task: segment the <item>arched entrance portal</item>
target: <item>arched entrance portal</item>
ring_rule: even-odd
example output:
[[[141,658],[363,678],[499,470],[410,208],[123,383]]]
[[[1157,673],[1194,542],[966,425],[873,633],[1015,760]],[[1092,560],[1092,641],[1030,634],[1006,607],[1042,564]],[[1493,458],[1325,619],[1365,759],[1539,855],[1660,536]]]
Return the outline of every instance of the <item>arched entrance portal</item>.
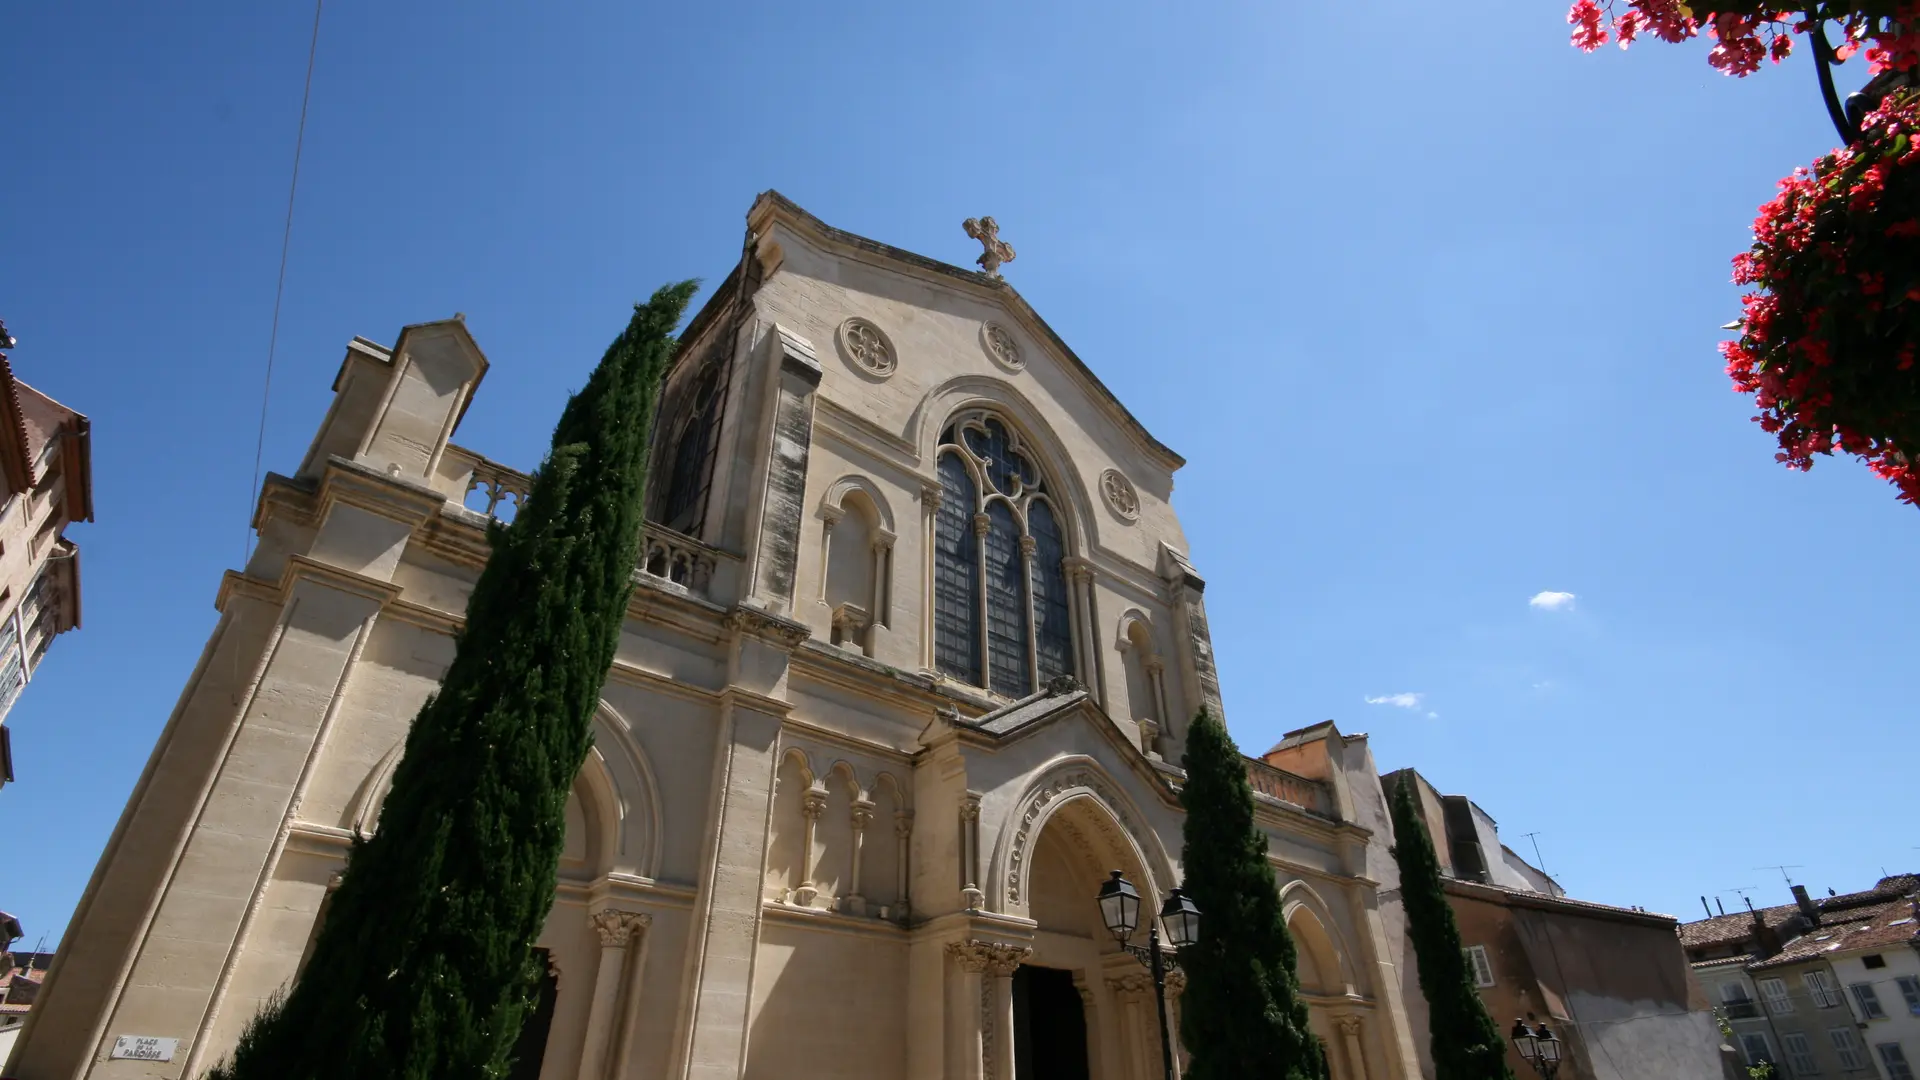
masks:
[[[1160,1048],[1156,1007],[1147,970],[1119,946],[1103,925],[1094,897],[1111,870],[1120,869],[1142,894],[1144,910],[1158,911],[1160,883],[1150,874],[1114,812],[1095,794],[1084,792],[1061,800],[1041,825],[1028,861],[1028,914],[1037,924],[1031,954],[1014,976],[1014,1024],[1015,1080],[1128,1080],[1159,1076]]]

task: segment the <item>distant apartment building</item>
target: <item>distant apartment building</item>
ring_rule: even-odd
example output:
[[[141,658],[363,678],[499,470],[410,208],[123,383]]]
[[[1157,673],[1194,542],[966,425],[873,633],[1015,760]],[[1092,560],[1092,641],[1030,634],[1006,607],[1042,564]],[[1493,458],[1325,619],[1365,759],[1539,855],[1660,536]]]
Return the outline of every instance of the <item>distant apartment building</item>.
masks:
[[[1411,778],[1446,879],[1443,883],[1483,999],[1505,1033],[1519,1017],[1548,1023],[1565,1046],[1558,1080],[1716,1080],[1724,1075],[1711,1011],[1690,979],[1672,916],[1570,899],[1555,880],[1501,843],[1496,821],[1468,797],[1443,794],[1413,769],[1381,775],[1369,793],[1355,789],[1368,772],[1340,768],[1339,761],[1364,745],[1365,735],[1343,736],[1328,723],[1290,733],[1261,759],[1268,765],[1334,785],[1340,805],[1352,807],[1352,819],[1389,844],[1393,836],[1386,797],[1403,778]],[[1433,1076],[1427,1013],[1401,905],[1397,871],[1390,857],[1368,869],[1381,880],[1380,917],[1400,952],[1397,959],[1412,1039],[1424,1075]],[[1509,1042],[1508,1065],[1519,1078],[1536,1075]]]
[[[4,719],[33,676],[55,636],[79,625],[81,612],[78,547],[63,535],[68,523],[93,520],[89,419],[16,378],[4,354],[0,354],[0,786],[14,778],[13,745]]]
[[[1793,886],[1794,903],[1716,916],[1682,925],[1680,933],[1695,979],[1728,1023],[1743,1059],[1751,1066],[1769,1062],[1785,1080],[1822,1077],[1911,1080],[1920,1057],[1920,953],[1916,952],[1914,897],[1920,878],[1907,875],[1884,878],[1870,890],[1816,899],[1802,886]]]

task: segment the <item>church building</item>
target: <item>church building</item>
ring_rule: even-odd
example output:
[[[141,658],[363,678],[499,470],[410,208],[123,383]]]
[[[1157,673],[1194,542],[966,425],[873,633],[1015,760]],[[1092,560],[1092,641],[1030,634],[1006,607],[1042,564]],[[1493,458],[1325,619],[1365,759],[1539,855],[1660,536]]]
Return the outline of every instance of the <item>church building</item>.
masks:
[[[1094,897],[1111,870],[1121,870],[1154,912],[1182,877],[1179,787],[1186,718],[1221,705],[1200,577],[1170,499],[1180,456],[1153,437],[995,270],[1011,253],[988,218],[967,225],[988,247],[976,273],[837,230],[771,191],[753,202],[742,259],[689,324],[662,397],[643,553],[621,643],[600,698],[592,750],[573,791],[555,901],[538,944],[550,972],[517,1075],[548,1080],[1158,1080],[1162,1063],[1151,979],[1105,929]],[[493,516],[509,519],[529,477],[451,440],[490,363],[458,317],[405,327],[389,348],[357,337],[347,347],[327,415],[295,470],[268,478],[254,513],[258,552],[217,584],[218,622],[102,855],[5,1075],[24,1080],[196,1078],[230,1051],[249,1018],[300,971],[355,832],[373,832],[411,719],[447,669]],[[1313,1019],[1337,1080],[1412,1080],[1420,1074],[1402,994],[1405,949],[1378,781],[1365,739],[1318,725],[1288,743],[1296,771],[1247,762]]]

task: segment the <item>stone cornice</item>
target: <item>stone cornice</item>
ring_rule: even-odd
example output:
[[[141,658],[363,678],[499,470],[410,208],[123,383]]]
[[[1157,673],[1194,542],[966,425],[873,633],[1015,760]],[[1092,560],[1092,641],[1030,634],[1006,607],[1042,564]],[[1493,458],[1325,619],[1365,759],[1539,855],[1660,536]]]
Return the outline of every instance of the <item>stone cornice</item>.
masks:
[[[441,508],[450,501],[444,494],[420,483],[381,473],[369,467],[336,455],[327,458],[318,482],[316,496],[321,518],[333,503],[342,502],[406,523],[416,528],[440,514]]]
[[[723,626],[731,636],[751,636],[787,650],[795,649],[813,635],[810,627],[785,616],[743,605],[735,607],[724,616]]]
[[[310,580],[337,590],[369,599],[381,608],[387,607],[401,595],[401,588],[388,581],[371,577],[325,563],[303,554],[289,555],[277,581],[269,582],[230,570],[224,573],[215,601],[215,608],[224,612],[227,601],[237,593],[270,603],[283,603],[297,580]]]

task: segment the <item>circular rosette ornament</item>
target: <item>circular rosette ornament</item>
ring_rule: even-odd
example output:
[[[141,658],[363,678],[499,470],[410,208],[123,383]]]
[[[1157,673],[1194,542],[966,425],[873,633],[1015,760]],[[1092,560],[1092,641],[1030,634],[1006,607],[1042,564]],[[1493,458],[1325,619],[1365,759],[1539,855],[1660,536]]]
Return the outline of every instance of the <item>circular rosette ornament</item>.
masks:
[[[1778,461],[1804,471],[1814,456],[1839,450],[1864,458],[1875,473],[1897,486],[1903,502],[1920,503],[1920,264],[1920,96],[1905,89],[1892,95],[1865,118],[1858,140],[1779,182],[1779,195],[1762,207],[1753,227],[1754,246],[1734,260],[1734,282],[1755,287],[1745,298],[1739,339],[1722,344],[1728,372],[1738,390],[1755,395],[1759,424],[1779,439]]]

